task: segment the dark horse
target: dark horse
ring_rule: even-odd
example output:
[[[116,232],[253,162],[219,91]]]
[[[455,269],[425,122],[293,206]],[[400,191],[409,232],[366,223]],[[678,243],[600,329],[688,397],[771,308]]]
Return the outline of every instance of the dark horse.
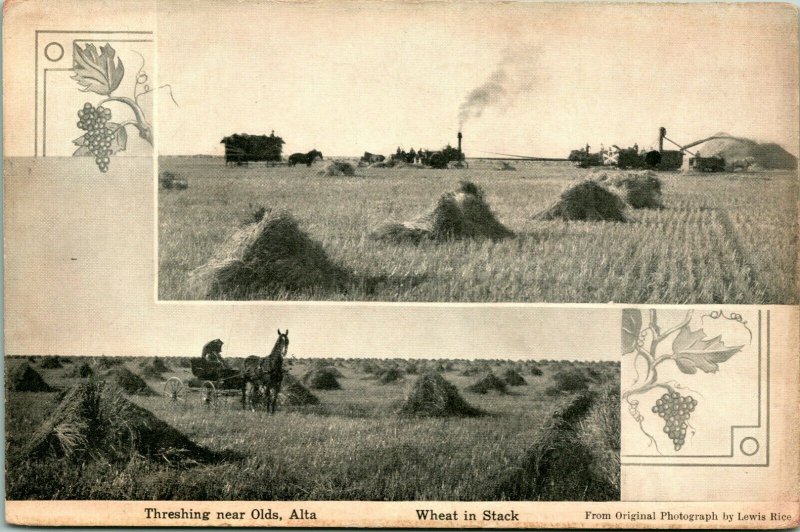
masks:
[[[289,342],[288,335],[288,328],[284,334],[278,329],[278,337],[270,354],[266,357],[260,358],[256,356],[250,356],[245,359],[242,370],[242,403],[243,409],[247,409],[247,391],[249,382],[251,389],[251,394],[257,396],[261,394],[263,388],[267,402],[267,411],[274,413],[283,378],[283,360],[287,354]],[[254,402],[251,397],[251,408]]]
[[[323,157],[322,153],[315,149],[305,154],[301,153],[295,153],[289,156],[288,161],[288,166],[294,166],[297,164],[305,164],[310,167],[314,161],[318,158],[323,161]]]

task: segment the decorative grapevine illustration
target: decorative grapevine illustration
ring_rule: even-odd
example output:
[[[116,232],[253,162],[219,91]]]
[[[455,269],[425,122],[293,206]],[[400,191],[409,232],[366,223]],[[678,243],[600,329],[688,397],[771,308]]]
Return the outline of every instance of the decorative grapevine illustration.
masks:
[[[698,370],[708,373],[717,373],[720,364],[726,362],[745,346],[726,346],[720,336],[708,339],[703,329],[691,330],[690,325],[693,313],[690,309],[683,320],[675,326],[662,330],[658,322],[657,311],[653,309],[649,310],[649,318],[646,328],[643,324],[643,311],[636,309],[623,309],[622,334],[623,356],[634,354],[634,368],[639,357],[644,361],[646,369],[644,376],[637,373],[637,379],[633,386],[622,394],[622,400],[627,401],[629,413],[659,453],[657,439],[644,428],[645,415],[656,415],[663,419],[664,424],[663,431],[671,441],[677,453],[686,442],[687,431],[695,432],[689,421],[691,415],[700,405],[697,399],[689,394],[683,395],[679,390],[691,390],[674,381],[663,381],[658,374],[658,366],[667,363],[674,363],[683,374],[690,375],[696,374]],[[644,414],[639,411],[639,400],[634,398],[658,388],[665,391]],[[671,350],[662,354],[658,347],[672,336]],[[742,323],[741,316],[729,317],[720,312],[711,316],[715,319],[721,317]]]
[[[95,105],[87,101],[77,113],[78,117],[77,127],[86,132],[73,141],[77,148],[72,156],[93,156],[101,172],[107,172],[111,156],[126,149],[128,140],[127,127],[131,126],[137,129],[140,137],[153,146],[153,130],[139,101],[140,97],[154,90],[148,83],[148,77],[144,69],[144,58],[136,77],[132,97],[122,96],[112,94],[121,86],[125,73],[124,65],[109,42],[97,49],[93,43],[87,43],[83,48],[75,42],[73,57],[72,79],[80,85],[83,92],[92,92],[105,97]],[[123,108],[131,112],[131,119],[120,122],[113,122],[111,104],[121,104]],[[171,97],[171,88],[168,84],[157,88],[169,88]]]

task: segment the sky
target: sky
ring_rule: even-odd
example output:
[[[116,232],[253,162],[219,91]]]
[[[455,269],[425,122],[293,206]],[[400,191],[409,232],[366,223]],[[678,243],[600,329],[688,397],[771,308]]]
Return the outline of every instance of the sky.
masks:
[[[684,144],[719,132],[779,143],[796,154],[798,142],[798,79],[796,14],[790,7],[778,5],[554,5],[529,3],[284,3],[205,3],[202,9],[180,3],[158,4],[158,82],[171,84],[177,107],[162,90],[158,96],[159,151],[163,154],[222,153],[221,138],[231,133],[278,134],[286,140],[285,153],[318,149],[330,155],[356,155],[366,151],[387,153],[399,146],[437,148],[453,142],[463,117],[464,150],[469,157],[495,152],[561,157],[585,143],[652,146],[662,125],[670,137]],[[463,107],[471,95],[486,106]]]

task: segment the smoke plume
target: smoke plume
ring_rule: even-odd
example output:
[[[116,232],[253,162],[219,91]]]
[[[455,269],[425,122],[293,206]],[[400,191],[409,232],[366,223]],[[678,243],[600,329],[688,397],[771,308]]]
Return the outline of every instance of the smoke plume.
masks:
[[[535,52],[529,49],[525,50],[518,50],[507,49],[498,65],[485,82],[469,92],[459,107],[458,117],[460,130],[469,120],[481,117],[486,109],[490,107],[501,107],[506,108],[513,104],[519,96],[531,91],[534,85],[534,64]]]

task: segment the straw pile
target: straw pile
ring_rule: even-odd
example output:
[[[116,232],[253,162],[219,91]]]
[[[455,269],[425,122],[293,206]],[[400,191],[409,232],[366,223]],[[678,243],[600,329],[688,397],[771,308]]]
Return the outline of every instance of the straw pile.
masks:
[[[351,163],[344,161],[339,161],[335,160],[329,163],[325,169],[318,172],[319,175],[330,177],[343,176],[355,176],[355,169]]]
[[[127,394],[149,396],[155,395],[155,393],[140,376],[134,373],[124,366],[119,366],[110,370],[106,375],[106,379],[113,383]]]
[[[196,444],[183,434],[146,410],[126,400],[121,391],[110,385],[89,381],[77,385],[67,392],[61,402],[21,451],[23,457],[52,457],[73,459],[79,464],[91,459],[101,459],[111,462],[126,462],[135,457],[144,457],[168,466],[187,465],[194,463],[212,461],[216,454]]]
[[[503,394],[508,393],[505,382],[496,376],[493,372],[490,372],[465,389],[475,393],[484,394],[493,391]]]
[[[482,414],[480,410],[467,403],[459,393],[456,387],[445,379],[438,372],[428,372],[418,378],[400,410],[401,415],[426,417],[475,416]]]
[[[500,240],[514,236],[514,233],[499,222],[484,199],[483,191],[472,182],[461,182],[459,190],[442,195],[433,209],[428,213],[406,222],[384,224],[371,234],[374,239],[399,243],[404,242],[418,243],[423,240],[444,241],[471,238],[487,238],[493,240]]]
[[[27,392],[51,392],[55,390],[46,383],[39,373],[26,363],[22,363],[12,369],[8,376],[7,386],[10,391]]]
[[[558,202],[549,208],[535,215],[533,219],[546,220],[605,221],[628,222],[625,212],[625,202],[615,194],[595,181],[587,180],[571,187],[562,193]]]
[[[296,378],[289,373],[285,373],[282,382],[281,392],[279,396],[279,401],[281,405],[292,406],[297,406],[314,405],[319,404],[320,400]]]
[[[503,380],[510,386],[519,386],[526,385],[527,383],[522,375],[517,371],[510,368],[506,370],[503,376]]]
[[[313,369],[305,374],[303,377],[303,383],[311,389],[324,390],[329,390],[340,389],[341,386],[336,377],[332,372],[327,371],[324,369]]]
[[[259,221],[245,226],[237,231],[217,256],[194,272],[210,279],[209,297],[217,299],[273,299],[276,294],[307,292],[317,290],[337,290],[343,287],[348,277],[348,272],[331,261],[322,246],[300,229],[296,220],[289,213],[275,213],[266,210]]]

